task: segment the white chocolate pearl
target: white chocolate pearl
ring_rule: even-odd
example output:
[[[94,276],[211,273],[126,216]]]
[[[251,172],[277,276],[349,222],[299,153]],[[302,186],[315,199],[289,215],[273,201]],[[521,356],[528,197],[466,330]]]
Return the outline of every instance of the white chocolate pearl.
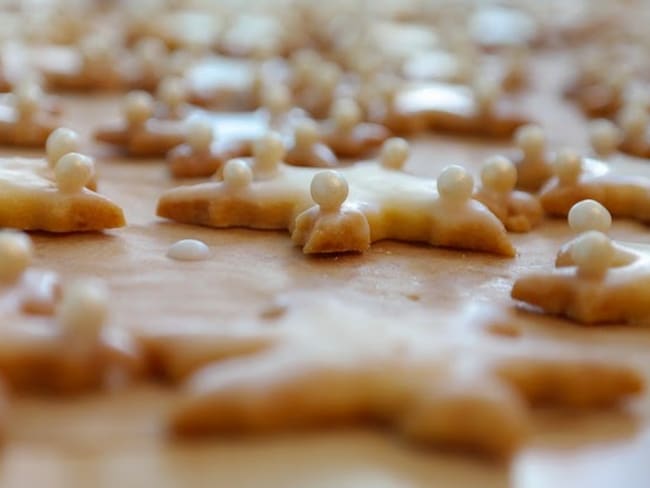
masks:
[[[380,162],[383,168],[397,170],[401,170],[405,164],[410,154],[410,147],[408,143],[405,139],[394,137],[396,138],[391,138],[385,141],[382,147],[380,155]]]
[[[16,108],[21,115],[28,116],[36,112],[42,99],[42,91],[39,85],[33,82],[25,81],[17,86],[14,92],[16,99]]]
[[[287,86],[283,85],[271,85],[263,90],[262,96],[263,100],[263,106],[273,115],[278,115],[287,112],[291,106],[292,100],[291,94]]]
[[[77,153],[68,153],[59,159],[54,168],[56,182],[60,191],[67,193],[73,193],[81,191],[93,176],[94,172],[94,162],[90,157]]]
[[[256,168],[265,171],[270,171],[276,169],[280,161],[284,158],[285,152],[284,144],[280,135],[275,132],[269,132],[254,142],[253,152]]]
[[[344,131],[348,131],[355,127],[361,120],[361,112],[357,103],[350,99],[339,99],[334,104],[332,110],[332,117],[337,128]]]
[[[602,277],[610,266],[612,262],[614,254],[614,249],[610,238],[601,232],[595,231],[589,231],[580,235],[576,239],[571,247],[571,256],[578,269],[579,274],[586,277]]]
[[[70,284],[63,289],[63,295],[56,312],[58,322],[64,330],[74,336],[79,336],[85,338],[97,338],[108,316],[109,294],[107,287],[102,281],[94,279],[82,279]]]
[[[615,152],[621,140],[621,131],[614,123],[606,119],[597,119],[590,124],[589,131],[590,143],[597,155],[604,157],[608,156]]]
[[[540,126],[532,124],[528,124],[518,129],[515,135],[516,144],[525,154],[538,155],[542,153],[546,144],[544,132]]]
[[[252,171],[249,165],[243,159],[232,159],[225,164],[223,170],[223,182],[230,187],[237,188],[242,188],[249,185],[253,179]]]
[[[170,107],[178,107],[187,99],[187,92],[184,80],[179,77],[167,77],[160,82],[157,91],[157,97],[165,104]]]
[[[198,120],[190,124],[186,136],[187,143],[191,146],[193,152],[205,152],[209,151],[214,138],[213,128],[211,123],[205,120]]]
[[[348,184],[344,177],[337,171],[328,170],[317,173],[313,178],[310,186],[311,196],[315,203],[319,205],[322,210],[337,210],[346,199],[349,191]]]
[[[561,184],[567,185],[574,184],[578,179],[582,170],[582,159],[576,152],[569,150],[561,150],[558,154],[554,163],[554,170]]]
[[[581,233],[592,230],[606,233],[610,229],[612,220],[611,215],[607,209],[601,204],[595,200],[587,199],[579,202],[573,205],[568,214],[568,222],[571,229],[577,233]]]
[[[513,163],[508,158],[498,155],[488,158],[485,162],[481,170],[481,181],[484,188],[500,193],[509,193],[514,189],[517,179],[517,171]]]
[[[643,107],[631,106],[624,109],[621,114],[620,121],[625,136],[633,139],[645,136],[649,120],[648,114]]]
[[[61,126],[51,133],[47,139],[46,144],[46,154],[48,163],[50,167],[54,167],[61,157],[72,152],[78,152],[80,147],[80,139],[79,134],[75,131]]]
[[[443,199],[462,202],[470,199],[473,191],[473,177],[461,166],[455,165],[451,165],[443,169],[437,180],[437,186],[438,192]]]
[[[301,121],[296,127],[294,132],[295,142],[295,146],[303,148],[309,148],[319,141],[319,136],[318,127],[316,122],[310,119],[306,119]]]
[[[142,124],[153,115],[154,101],[152,97],[149,93],[142,91],[132,91],[126,95],[124,108],[126,118],[129,124],[136,125]]]
[[[209,257],[210,253],[208,246],[202,241],[193,239],[184,239],[178,241],[171,245],[167,253],[167,256],[172,259],[184,261],[198,261],[207,259]]]
[[[16,281],[28,267],[31,262],[33,250],[31,240],[28,235],[22,232],[10,230],[0,230],[0,282],[11,283]]]

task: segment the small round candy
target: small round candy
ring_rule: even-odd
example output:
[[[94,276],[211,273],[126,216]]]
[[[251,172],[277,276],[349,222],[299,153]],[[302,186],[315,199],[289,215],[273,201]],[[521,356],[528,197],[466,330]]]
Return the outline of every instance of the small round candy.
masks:
[[[31,241],[27,234],[18,231],[8,230],[0,230],[0,282],[9,283],[15,282],[23,273],[31,263],[33,250]]]
[[[94,162],[90,157],[77,153],[68,153],[59,159],[54,168],[56,182],[60,191],[67,193],[72,193],[81,191],[93,176],[94,172]]]
[[[332,108],[332,117],[336,126],[343,130],[350,130],[361,122],[361,112],[357,103],[351,99],[337,99]]]
[[[554,170],[561,184],[572,184],[576,182],[580,175],[582,170],[582,158],[574,151],[568,149],[564,149],[559,152],[554,162]]]
[[[187,91],[184,79],[180,77],[172,76],[165,78],[159,83],[157,91],[157,98],[170,107],[177,107],[185,102],[187,95]]]
[[[518,129],[515,134],[515,141],[517,146],[525,153],[534,153],[536,154],[542,152],[546,144],[544,132],[540,126],[533,124],[528,124]]]
[[[186,138],[187,142],[194,152],[206,152],[210,150],[214,138],[213,127],[207,120],[196,120],[190,124],[187,131]]]
[[[310,119],[303,120],[296,126],[294,131],[295,145],[302,148],[308,148],[319,142],[319,135],[317,123]]]
[[[34,114],[38,109],[43,97],[42,89],[37,83],[29,81],[25,81],[20,84],[14,89],[14,93],[16,102],[16,108],[20,114],[25,115]]]
[[[108,287],[102,281],[94,279],[84,279],[73,282],[64,288],[62,297],[57,309],[57,319],[62,328],[71,334],[77,336],[96,338],[99,334],[108,317],[109,297]]]
[[[292,102],[291,92],[286,85],[273,85],[268,87],[263,90],[262,95],[263,100],[262,103],[265,108],[273,115],[278,115],[286,112],[290,109]]]
[[[571,256],[578,269],[579,274],[588,277],[599,277],[606,273],[612,262],[614,254],[614,249],[610,238],[601,232],[595,231],[587,231],[576,238],[571,248]]]
[[[46,154],[48,163],[50,167],[54,167],[61,157],[68,153],[74,152],[78,152],[80,147],[80,139],[79,135],[76,131],[63,127],[59,127],[48,136],[46,143]]]
[[[240,188],[247,186],[252,182],[253,178],[252,170],[251,169],[247,162],[241,159],[231,159],[224,165],[223,172],[223,180],[229,187]]]
[[[348,184],[344,177],[337,171],[328,170],[317,173],[313,178],[310,187],[312,199],[324,210],[335,210],[339,208],[348,196]]]
[[[265,169],[271,169],[271,167],[275,167],[284,157],[285,153],[285,148],[281,136],[276,132],[270,131],[254,142],[253,155],[256,163],[261,163]]]
[[[597,231],[605,233],[610,229],[612,220],[610,212],[601,204],[595,200],[587,199],[579,202],[573,205],[568,214],[568,222],[570,227],[574,232],[579,233],[590,231]]]
[[[473,192],[473,178],[462,166],[456,165],[450,165],[443,169],[437,180],[437,186],[438,192],[443,199],[457,201],[461,202],[470,199]]]
[[[620,120],[620,124],[626,137],[636,138],[645,136],[648,126],[650,118],[645,108],[633,105],[624,108],[621,113]]]
[[[394,137],[386,140],[382,146],[380,157],[380,163],[384,168],[396,170],[401,170],[405,164],[410,154],[410,147],[408,143],[405,139]]]
[[[209,257],[210,253],[208,246],[202,241],[193,239],[184,239],[176,242],[170,247],[167,253],[167,256],[172,259],[184,261],[198,261],[207,259]]]
[[[481,181],[484,188],[500,193],[509,193],[514,189],[517,179],[517,171],[513,163],[508,158],[498,155],[488,158],[485,162],[481,170]]]
[[[126,94],[124,108],[126,117],[129,124],[136,125],[142,124],[153,115],[154,107],[154,101],[152,97],[149,93],[142,91],[133,91]]]
[[[589,131],[590,143],[596,154],[602,157],[606,157],[615,152],[621,141],[621,131],[614,123],[607,119],[597,119],[590,124]]]

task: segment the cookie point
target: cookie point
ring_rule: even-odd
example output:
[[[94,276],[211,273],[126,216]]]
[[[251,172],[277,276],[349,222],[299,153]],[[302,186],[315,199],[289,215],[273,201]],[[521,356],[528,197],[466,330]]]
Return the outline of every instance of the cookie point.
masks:
[[[223,180],[228,187],[239,188],[247,186],[252,182],[253,178],[252,170],[251,169],[247,162],[241,159],[231,159],[224,165],[223,172]]]
[[[78,152],[80,147],[80,138],[78,133],[71,129],[63,127],[59,127],[49,135],[46,141],[46,157],[50,167],[54,167],[60,158],[64,156],[65,154],[73,152]]]
[[[67,193],[73,193],[81,191],[93,176],[94,170],[94,162],[90,157],[74,152],[63,155],[57,162],[54,169],[56,182],[60,191]]]
[[[383,167],[388,169],[401,170],[405,164],[410,154],[410,147],[406,139],[394,137],[386,140],[382,146],[380,157],[380,162]]]
[[[149,93],[142,91],[132,91],[127,94],[125,98],[124,109],[126,118],[129,124],[136,125],[144,123],[147,120],[153,115],[154,105],[153,97]]]
[[[312,179],[310,188],[312,198],[323,210],[335,210],[339,208],[348,196],[349,189],[347,181],[338,171],[328,170],[317,173]]]
[[[0,282],[11,283],[15,281],[20,277],[30,264],[32,259],[33,249],[32,242],[28,235],[20,231],[8,230],[0,230]]]
[[[601,232],[597,231],[587,231],[576,238],[571,248],[571,256],[577,268],[578,273],[586,277],[599,277],[605,274],[607,270],[610,266],[614,255],[614,249],[610,238]]]
[[[186,140],[194,152],[205,152],[209,150],[214,139],[213,128],[209,121],[205,120],[196,120],[189,125],[187,131]]]
[[[473,191],[473,178],[462,166],[456,165],[450,165],[443,169],[437,180],[437,188],[441,198],[460,202],[465,201],[470,199]]]
[[[63,295],[57,309],[57,318],[60,325],[66,332],[74,336],[91,337],[97,338],[108,317],[109,299],[108,289],[103,281],[95,279],[81,279],[70,284],[63,289]]]
[[[176,242],[170,246],[167,253],[167,257],[175,260],[188,261],[196,261],[208,259],[210,253],[208,246],[203,241],[192,239],[184,239]]]
[[[511,192],[514,188],[517,180],[517,171],[513,163],[507,158],[501,155],[497,155],[486,159],[481,169],[481,184],[486,188],[501,193]]]
[[[570,227],[574,232],[579,233],[590,231],[597,231],[605,233],[610,229],[612,220],[610,212],[601,204],[595,200],[587,199],[579,202],[573,205],[568,214],[568,222]]]
[[[597,155],[604,157],[608,156],[615,152],[621,141],[622,136],[621,131],[614,123],[607,119],[597,119],[590,123],[589,128],[589,135],[590,143]]]

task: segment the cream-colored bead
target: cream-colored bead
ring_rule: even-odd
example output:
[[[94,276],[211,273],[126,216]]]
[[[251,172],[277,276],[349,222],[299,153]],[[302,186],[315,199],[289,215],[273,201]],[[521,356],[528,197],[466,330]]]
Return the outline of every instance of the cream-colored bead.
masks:
[[[13,283],[19,278],[31,263],[33,250],[31,240],[28,235],[22,232],[11,230],[0,230],[0,282],[5,283]]]
[[[601,204],[595,200],[587,199],[579,202],[573,205],[568,214],[568,222],[570,227],[574,232],[579,233],[590,231],[597,231],[605,233],[609,231],[612,220],[610,212]]]
[[[544,132],[540,126],[533,124],[528,124],[518,129],[515,134],[515,143],[524,154],[527,157],[538,157],[543,156],[546,144],[545,136]]]
[[[589,133],[590,143],[596,154],[602,157],[607,157],[616,151],[621,141],[622,137],[621,131],[614,123],[607,119],[597,119],[590,124],[589,129]]]
[[[576,239],[571,247],[571,256],[577,268],[577,272],[581,276],[589,278],[598,278],[603,276],[611,265],[614,255],[614,248],[612,244],[611,239],[601,232],[595,231],[589,231],[580,235]]]
[[[357,103],[351,99],[337,99],[332,108],[332,117],[337,128],[342,131],[345,132],[349,131],[361,122],[361,111]]]
[[[295,144],[297,147],[304,148],[309,148],[319,141],[320,136],[316,122],[310,119],[306,119],[299,122],[295,128],[294,132]]]
[[[277,85],[272,85],[264,88],[262,94],[262,104],[272,116],[278,116],[284,114],[291,108],[292,99],[291,93],[287,86],[279,84]]]
[[[625,137],[632,140],[645,138],[649,122],[649,116],[645,108],[636,106],[628,106],[622,110],[619,120]]]
[[[209,151],[214,138],[213,126],[208,120],[195,120],[188,127],[186,136],[186,140],[193,152],[200,153]]]
[[[232,159],[225,164],[223,170],[223,181],[228,187],[235,188],[242,188],[248,186],[252,182],[253,178],[252,170],[251,169],[247,162],[241,159]]]
[[[124,110],[127,121],[130,125],[140,125],[145,123],[148,119],[152,117],[154,109],[154,101],[152,97],[149,93],[142,91],[132,91],[127,94],[125,98]]]
[[[554,162],[554,171],[558,178],[560,185],[567,186],[575,184],[578,180],[582,171],[582,158],[575,151],[564,149],[558,153]]]
[[[404,166],[410,154],[410,147],[408,143],[405,139],[394,137],[385,141],[382,147],[380,155],[380,163],[385,169],[401,170]]]
[[[77,153],[68,153],[59,159],[54,168],[56,182],[60,191],[67,193],[73,193],[81,191],[90,180],[94,173],[94,162],[90,157]]]
[[[109,310],[109,292],[104,282],[94,279],[84,279],[73,282],[64,287],[62,297],[56,312],[58,322],[64,331],[72,336],[87,339],[97,339],[107,319]]]
[[[441,198],[445,200],[457,202],[463,202],[470,199],[473,192],[473,178],[462,166],[454,165],[450,165],[443,169],[437,180],[437,188]]]
[[[66,154],[79,151],[80,145],[80,138],[78,133],[71,129],[63,127],[59,127],[48,136],[46,143],[46,155],[49,166],[53,168],[59,160]]]
[[[517,171],[513,163],[507,158],[501,155],[497,155],[489,158],[485,161],[481,169],[481,182],[483,187],[489,190],[499,193],[508,193],[514,190],[517,179]]]
[[[255,141],[253,152],[255,163],[254,167],[256,172],[265,173],[270,173],[276,171],[279,164],[285,156],[285,149],[283,141],[279,134],[271,131],[266,134]]]
[[[323,210],[330,211],[337,210],[343,203],[347,197],[349,191],[348,184],[344,177],[337,171],[328,170],[317,173],[313,178],[310,187],[312,199]]]
[[[192,239],[182,239],[171,245],[167,253],[167,257],[175,260],[184,261],[201,261],[209,258],[210,254],[209,248],[203,241]]]
[[[169,107],[174,108],[178,107],[184,103],[187,97],[187,89],[183,78],[174,76],[166,77],[159,83],[157,91],[157,98]]]
[[[24,81],[16,86],[14,90],[16,109],[22,117],[29,117],[37,112],[43,97],[42,89],[38,84],[31,81]]]

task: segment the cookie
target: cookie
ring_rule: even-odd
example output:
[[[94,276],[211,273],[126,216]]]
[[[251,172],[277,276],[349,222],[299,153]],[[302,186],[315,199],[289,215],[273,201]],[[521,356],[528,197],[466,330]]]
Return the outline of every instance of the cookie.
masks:
[[[336,215],[353,207],[364,214],[369,224],[371,242],[384,239],[424,242],[437,246],[483,251],[513,257],[514,251],[502,223],[482,204],[471,198],[473,183],[472,177],[459,167],[450,167],[443,172],[437,182],[406,174],[396,167],[404,160],[392,155],[377,162],[371,161],[340,169],[339,174],[349,185],[349,194],[339,206],[331,210],[333,223],[337,222]],[[231,227],[246,227],[258,229],[286,229],[297,233],[296,218],[306,211],[316,214],[327,213],[312,198],[309,187],[320,170],[290,166],[281,162],[284,152],[282,140],[276,135],[267,135],[256,144],[256,156],[251,163],[241,160],[229,161],[224,168],[222,181],[179,187],[166,191],[158,201],[157,215],[181,222],[222,228]],[[346,241],[347,235],[336,230],[335,225],[333,235],[322,237],[319,252],[357,250],[358,240]],[[339,187],[330,189],[337,192],[337,202],[345,192],[340,191],[343,186],[338,177],[325,180]],[[312,236],[303,234],[302,226],[294,239],[301,243],[310,242]],[[319,195],[328,193],[317,185]],[[322,201],[328,209],[331,201]]]
[[[0,349],[0,374],[14,390],[26,391],[40,390],[59,392],[74,392],[101,387],[114,387],[143,371],[143,364],[135,342],[125,331],[106,324],[109,307],[108,291],[102,282],[86,279],[62,285],[57,275],[49,271],[31,268],[31,243],[26,234],[6,230],[0,232],[0,282],[3,292],[0,302],[0,329],[3,335],[3,345]]]
[[[75,139],[71,132],[66,130],[56,130],[48,140],[48,158],[0,158],[0,227],[8,227],[26,230],[41,230],[53,232],[95,231],[124,226],[125,222],[122,209],[107,198],[90,189],[96,187],[94,164],[92,159],[79,153],[67,151],[74,148]]]
[[[571,266],[563,266],[549,272],[530,273],[520,278],[514,283],[511,295],[515,299],[541,309],[547,313],[557,315],[563,315],[578,322],[590,325],[594,324],[615,323],[647,324],[650,320],[650,262],[647,249],[639,250],[626,246],[614,246],[610,238],[598,231],[587,231],[574,240],[570,246]]]
[[[500,219],[509,232],[529,232],[541,222],[544,214],[542,207],[537,197],[526,192],[514,190],[517,179],[517,171],[513,163],[503,156],[496,156],[486,160],[481,169],[481,185],[474,193],[473,198],[481,202]]]
[[[531,429],[530,407],[552,406],[583,410],[618,405],[643,391],[643,378],[632,366],[612,361],[595,351],[581,351],[553,342],[544,342],[526,337],[506,338],[483,333],[491,324],[510,319],[483,307],[474,313],[453,319],[454,324],[438,323],[435,335],[418,326],[397,329],[386,319],[378,317],[371,326],[349,312],[344,320],[321,327],[286,329],[269,340],[268,334],[262,334],[254,350],[244,348],[254,344],[253,338],[236,333],[215,347],[212,358],[190,333],[185,334],[175,355],[166,356],[170,366],[181,364],[184,372],[190,364],[196,369],[183,384],[181,398],[170,415],[171,428],[178,436],[214,433],[253,433],[357,423],[367,421],[389,425],[411,442],[472,450],[498,458],[509,458],[524,444]],[[237,357],[225,356],[223,344],[228,344]],[[229,360],[212,359],[219,354]]]
[[[554,170],[556,174],[541,191],[539,195],[540,201],[546,213],[553,216],[566,216],[574,204],[585,199],[592,199],[602,204],[614,217],[635,219],[641,222],[650,222],[650,180],[644,177],[636,176],[617,175],[614,171],[610,171],[606,168],[602,171],[594,172],[597,167],[592,159],[582,158],[575,154],[565,152],[559,155]]]

